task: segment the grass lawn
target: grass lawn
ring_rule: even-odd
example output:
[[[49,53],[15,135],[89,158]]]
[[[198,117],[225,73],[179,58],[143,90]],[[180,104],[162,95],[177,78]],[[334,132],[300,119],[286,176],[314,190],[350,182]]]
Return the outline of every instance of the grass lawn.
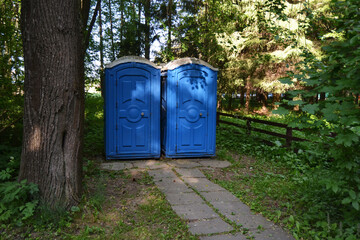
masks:
[[[70,214],[59,211],[58,215],[43,215],[43,222],[33,225],[34,224],[25,225],[21,227],[13,227],[5,226],[0,232],[0,239],[116,239],[132,240],[147,239],[199,239],[191,235],[185,222],[178,217],[171,208],[164,196],[156,187],[151,179],[146,172],[136,171],[132,171],[108,172],[99,170],[94,166],[94,162],[90,161],[90,166],[84,181],[85,191],[81,205]]]

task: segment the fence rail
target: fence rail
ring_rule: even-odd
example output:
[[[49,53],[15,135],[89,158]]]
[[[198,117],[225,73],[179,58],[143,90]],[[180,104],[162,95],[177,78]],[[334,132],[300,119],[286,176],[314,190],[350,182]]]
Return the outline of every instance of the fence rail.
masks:
[[[270,121],[250,118],[249,117],[239,116],[234,115],[220,112],[217,112],[217,125],[222,124],[230,125],[245,129],[246,129],[247,134],[250,135],[252,131],[261,133],[285,139],[286,141],[286,147],[290,147],[293,141],[308,141],[308,140],[300,138],[293,136],[293,130],[300,131],[301,131],[301,129],[290,127],[286,124],[279,123]],[[257,123],[284,128],[286,129],[286,134],[284,134],[273,132],[266,130],[254,127],[250,124],[254,123],[252,122]],[[220,120],[220,116],[224,116],[233,118],[238,119],[244,120],[246,121],[246,125],[242,125],[240,124],[222,120]],[[273,144],[272,142],[268,141],[269,140],[261,139],[268,144]]]

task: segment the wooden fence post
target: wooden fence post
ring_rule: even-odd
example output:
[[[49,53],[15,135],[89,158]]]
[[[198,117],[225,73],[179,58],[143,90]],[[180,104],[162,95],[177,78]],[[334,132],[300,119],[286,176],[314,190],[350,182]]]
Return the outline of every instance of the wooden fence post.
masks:
[[[250,135],[251,133],[251,120],[249,119],[248,118],[246,123],[247,127],[247,134]]]
[[[292,143],[292,128],[290,127],[286,127],[286,147],[290,148]]]

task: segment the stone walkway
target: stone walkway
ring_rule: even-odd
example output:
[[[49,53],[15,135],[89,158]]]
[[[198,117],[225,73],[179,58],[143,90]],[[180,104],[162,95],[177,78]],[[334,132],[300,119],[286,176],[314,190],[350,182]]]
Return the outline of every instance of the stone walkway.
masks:
[[[283,240],[294,239],[292,236],[277,226],[260,215],[252,213],[249,207],[225,189],[207,179],[200,169],[205,168],[224,168],[230,166],[230,162],[208,159],[188,159],[184,160],[173,160],[168,162],[151,160],[111,162],[103,163],[101,167],[107,170],[120,170],[136,168],[147,170],[149,175],[153,177],[155,183],[159,190],[163,192],[174,211],[182,218],[188,222],[189,229],[192,234],[199,235],[200,240],[237,240],[248,239],[252,237],[257,240]]]

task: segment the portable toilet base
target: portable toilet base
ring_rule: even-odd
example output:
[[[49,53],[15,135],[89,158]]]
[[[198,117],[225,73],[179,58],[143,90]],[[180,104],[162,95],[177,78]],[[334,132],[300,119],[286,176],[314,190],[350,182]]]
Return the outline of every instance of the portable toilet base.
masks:
[[[105,72],[105,145],[106,159],[126,159],[149,158],[160,158],[160,69],[155,64],[144,58],[133,56],[127,56],[119,59],[107,65]]]
[[[169,63],[162,69],[162,87],[161,114],[162,150],[166,157],[172,158],[195,157],[206,157],[215,155],[216,143],[216,115],[217,69],[205,62],[195,58],[183,58]]]

